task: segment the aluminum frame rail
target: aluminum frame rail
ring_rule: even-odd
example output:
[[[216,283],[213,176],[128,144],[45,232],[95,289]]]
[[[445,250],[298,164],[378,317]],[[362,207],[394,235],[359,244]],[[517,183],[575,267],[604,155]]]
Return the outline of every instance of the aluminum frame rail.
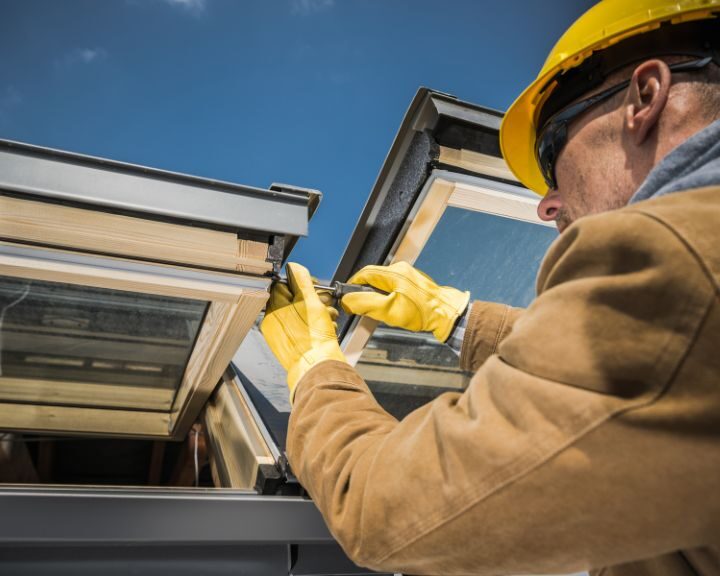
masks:
[[[52,201],[88,204],[111,209],[135,212],[235,229],[295,237],[308,235],[308,219],[314,211],[321,195],[318,191],[284,185],[274,185],[268,190],[182,174],[6,140],[0,139],[0,191],[47,198]]]
[[[261,496],[251,491],[220,489],[146,489],[31,487],[4,487],[0,489],[0,508],[4,520],[0,525],[0,545],[31,545],[57,543],[65,545],[114,544],[176,544],[187,543],[226,544],[329,543],[334,541],[312,500],[300,497]]]
[[[329,532],[318,510],[308,498],[282,496],[260,496],[250,491],[185,489],[38,488],[0,487],[0,508],[3,518],[0,528],[0,573],[69,575],[78,576],[101,573],[110,575],[131,573],[141,575],[250,574],[254,576],[374,574],[366,569],[355,566],[344,554]]]

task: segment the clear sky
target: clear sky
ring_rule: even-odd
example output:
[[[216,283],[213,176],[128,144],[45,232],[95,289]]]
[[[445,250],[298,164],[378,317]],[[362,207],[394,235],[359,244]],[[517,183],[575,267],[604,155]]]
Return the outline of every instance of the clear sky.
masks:
[[[331,277],[367,198],[406,109],[419,86],[426,86],[490,108],[505,110],[539,70],[548,51],[567,26],[593,3],[585,0],[25,0],[0,0],[0,137],[265,188],[273,181],[320,189],[325,197],[310,226],[310,236],[299,243],[291,258],[308,266],[317,277]]]

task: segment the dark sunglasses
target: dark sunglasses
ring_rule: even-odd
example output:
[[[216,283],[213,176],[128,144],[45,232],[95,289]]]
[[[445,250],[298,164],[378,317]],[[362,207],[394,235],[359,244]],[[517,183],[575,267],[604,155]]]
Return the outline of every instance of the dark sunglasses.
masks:
[[[586,99],[571,105],[551,116],[537,133],[535,148],[536,157],[546,184],[553,190],[557,187],[554,171],[556,159],[567,141],[567,127],[572,120],[593,106],[609,98],[629,86],[631,78]],[[714,59],[711,55],[705,58],[669,65],[669,69],[674,72],[693,71],[701,69],[707,65]]]

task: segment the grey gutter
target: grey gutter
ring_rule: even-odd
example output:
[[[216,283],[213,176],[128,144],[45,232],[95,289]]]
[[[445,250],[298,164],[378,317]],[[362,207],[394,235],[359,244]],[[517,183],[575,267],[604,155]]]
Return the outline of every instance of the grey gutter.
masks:
[[[211,543],[215,544],[280,543],[332,543],[333,539],[321,515],[311,500],[299,497],[281,496],[261,496],[251,492],[222,489],[169,489],[34,488],[5,486],[0,489],[0,507],[5,521],[0,524],[0,547],[6,545],[60,544],[66,545],[107,544],[154,544]]]
[[[22,143],[0,139],[0,191],[29,195],[54,201],[87,204],[125,211],[132,211],[241,230],[282,235],[307,236],[309,216],[319,202],[319,195],[316,191],[288,186],[276,187],[268,190],[167,171]]]
[[[2,486],[0,490],[0,507],[5,521],[0,524],[0,573],[44,575],[94,575],[99,573],[119,576],[129,573],[145,576],[212,574],[268,576],[325,576],[372,574],[370,570],[353,565],[330,534],[320,513],[310,499],[291,496],[262,496],[250,491],[223,489],[151,489]]]

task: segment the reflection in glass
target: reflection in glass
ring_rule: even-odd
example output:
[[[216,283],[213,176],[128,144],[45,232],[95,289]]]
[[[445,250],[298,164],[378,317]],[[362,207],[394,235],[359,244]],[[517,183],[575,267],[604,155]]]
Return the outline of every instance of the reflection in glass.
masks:
[[[535,281],[541,261],[550,244],[558,235],[553,228],[532,223],[448,206],[416,262],[415,266],[433,278],[439,284],[471,291],[471,301],[478,299],[525,307],[532,301],[535,293]],[[457,355],[430,335],[419,335],[381,325],[376,331],[363,352],[357,367],[382,405],[397,417],[402,417],[444,390],[465,388],[470,376],[461,372]]]
[[[63,382],[104,384],[177,390],[207,307],[207,302],[61,283],[0,276],[0,391],[11,382],[16,389],[19,382],[27,381],[29,387],[32,381],[57,381],[59,389]]]
[[[448,207],[416,262],[415,266],[432,277],[437,283],[471,291],[472,299],[498,302],[525,308],[535,296],[535,281],[541,261],[550,244],[557,236],[557,231],[553,228],[532,223],[453,207]]]

